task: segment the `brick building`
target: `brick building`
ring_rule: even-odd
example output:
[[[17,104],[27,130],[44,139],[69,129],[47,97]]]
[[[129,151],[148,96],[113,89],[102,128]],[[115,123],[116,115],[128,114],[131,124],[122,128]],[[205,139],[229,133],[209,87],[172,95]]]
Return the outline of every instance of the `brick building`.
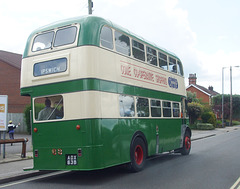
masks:
[[[23,115],[24,109],[27,104],[30,104],[30,97],[25,97],[20,95],[20,81],[21,63],[22,55],[20,54],[13,53],[0,50],[0,95],[8,95],[8,120],[12,119],[16,125],[19,121],[21,124],[21,128],[20,126],[17,130],[20,132],[25,132],[25,125]]]
[[[209,105],[211,104],[211,100],[213,96],[219,95],[219,93],[215,91],[214,91],[212,86],[209,86],[208,89],[202,86],[198,85],[197,84],[197,80],[196,73],[194,74],[189,74],[189,86],[185,89],[188,91],[193,92],[191,93],[196,93],[196,97],[199,99],[202,99],[202,102],[205,103],[209,104]]]

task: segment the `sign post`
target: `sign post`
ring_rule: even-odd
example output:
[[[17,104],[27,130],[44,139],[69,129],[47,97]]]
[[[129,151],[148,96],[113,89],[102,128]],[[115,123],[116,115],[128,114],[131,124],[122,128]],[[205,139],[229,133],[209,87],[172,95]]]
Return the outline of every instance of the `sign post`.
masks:
[[[8,96],[6,95],[0,95],[0,132],[3,132],[3,138],[5,141],[5,133],[7,130],[7,122],[8,106]],[[3,158],[5,158],[5,144],[3,144]],[[0,146],[0,155],[1,153],[1,144]],[[0,140],[1,138],[1,133],[0,135]]]

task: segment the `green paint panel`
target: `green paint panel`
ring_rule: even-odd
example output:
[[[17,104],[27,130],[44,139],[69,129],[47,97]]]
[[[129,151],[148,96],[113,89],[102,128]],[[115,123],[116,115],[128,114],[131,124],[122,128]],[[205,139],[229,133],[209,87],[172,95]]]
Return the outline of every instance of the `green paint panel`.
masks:
[[[165,100],[180,101],[182,96],[168,93],[159,91],[152,90],[124,84],[117,83],[109,81],[97,79],[90,78],[88,79],[82,79],[70,81],[49,84],[36,86],[25,88],[21,88],[21,95],[29,95],[33,97],[50,95],[55,94],[60,94],[74,92],[91,90],[108,92],[122,94],[137,96],[142,96],[151,98],[155,98]]]
[[[181,129],[181,119],[119,119],[90,119],[88,120],[80,120],[33,124],[33,128],[37,128],[39,132],[33,134],[33,151],[38,150],[39,156],[34,158],[34,169],[39,170],[87,170],[100,169],[116,165],[125,163],[130,161],[130,142],[136,130],[137,131],[141,131],[147,140],[148,151],[148,155],[154,155],[156,152],[156,124],[159,128],[159,134],[160,148],[166,151],[172,150],[180,147]],[[74,154],[78,155],[78,149],[81,149],[82,153],[81,157],[77,157],[78,165],[66,165],[66,154]],[[80,130],[75,129],[77,124],[81,126]],[[62,154],[58,154],[58,149],[62,149]],[[53,149],[56,149],[56,154],[53,154]]]

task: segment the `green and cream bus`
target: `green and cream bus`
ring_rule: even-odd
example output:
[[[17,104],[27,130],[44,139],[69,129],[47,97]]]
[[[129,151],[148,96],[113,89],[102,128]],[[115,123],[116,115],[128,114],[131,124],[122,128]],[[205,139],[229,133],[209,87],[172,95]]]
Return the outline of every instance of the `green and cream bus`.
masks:
[[[31,96],[32,118],[32,133],[34,160],[34,170],[94,170],[127,163],[133,171],[138,171],[143,168],[147,158],[165,152],[173,151],[188,155],[191,148],[191,131],[187,124],[186,106],[185,102],[186,96],[182,63],[176,55],[151,43],[106,19],[93,16],[85,16],[57,22],[38,29],[29,36],[23,56],[21,71],[21,95]]]

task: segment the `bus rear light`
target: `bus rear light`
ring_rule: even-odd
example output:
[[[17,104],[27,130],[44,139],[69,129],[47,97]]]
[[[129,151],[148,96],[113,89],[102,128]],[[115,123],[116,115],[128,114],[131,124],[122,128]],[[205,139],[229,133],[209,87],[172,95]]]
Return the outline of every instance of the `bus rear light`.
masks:
[[[58,149],[58,155],[62,155],[62,149]]]
[[[37,130],[39,129],[35,128],[33,130],[35,133],[39,131]]]
[[[34,155],[37,159],[38,155],[38,150],[35,150],[34,153]]]
[[[78,150],[78,157],[81,157],[82,155],[82,151],[80,147]]]
[[[55,155],[57,154],[57,150],[56,149],[52,149],[52,154]]]
[[[77,125],[76,128],[78,130],[80,130],[80,125]]]

